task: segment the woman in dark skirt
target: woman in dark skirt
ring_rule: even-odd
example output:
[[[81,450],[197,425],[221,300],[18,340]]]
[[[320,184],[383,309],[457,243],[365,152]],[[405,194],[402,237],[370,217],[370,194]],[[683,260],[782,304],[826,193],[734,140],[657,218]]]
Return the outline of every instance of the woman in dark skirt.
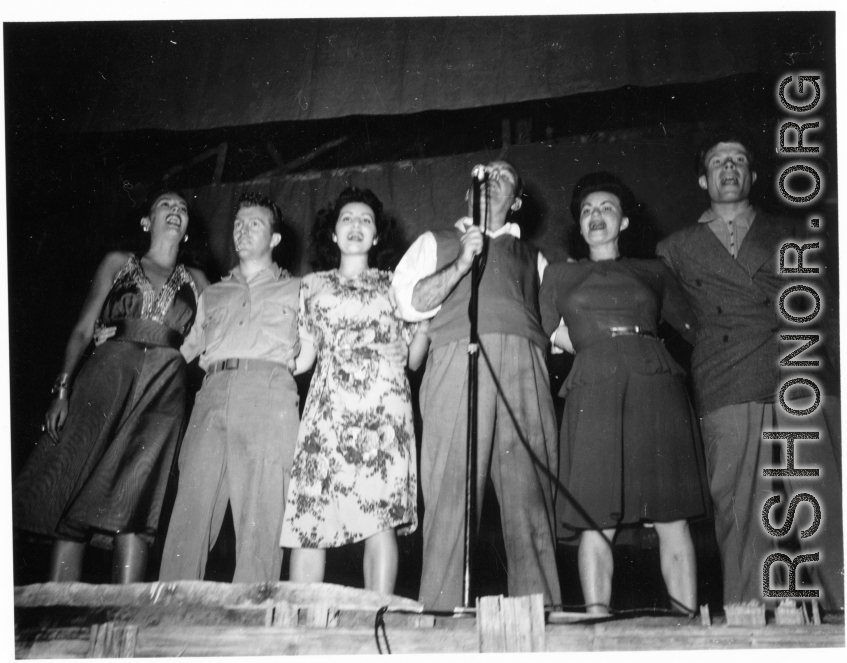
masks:
[[[652,522],[659,537],[661,569],[673,607],[692,614],[696,607],[696,562],[687,520],[706,513],[708,497],[704,489],[702,454],[695,418],[683,382],[683,373],[656,336],[660,317],[691,339],[693,316],[675,279],[659,260],[621,259],[618,243],[620,233],[630,225],[624,207],[630,197],[623,185],[609,173],[596,173],[582,178],[575,188],[571,207],[589,251],[589,260],[550,265],[545,272],[540,297],[543,324],[557,346],[577,355],[560,395],[566,398],[560,441],[559,480],[564,488],[557,501],[557,518],[562,528],[580,532],[578,559],[579,573],[588,613],[605,614],[609,611],[613,568],[612,542],[619,526]]]
[[[45,417],[44,433],[13,486],[14,527],[54,539],[50,572],[50,581],[79,581],[86,544],[114,549],[113,582],[143,581],[149,545],[155,535],[172,460],[182,431],[186,400],[186,365],[178,349],[194,320],[197,298],[207,281],[202,272],[178,263],[179,247],[187,237],[188,211],[183,196],[167,191],[155,197],[140,225],[150,236],[150,249],[140,258],[128,252],[110,252],[99,265],[81,313],[68,341],[63,367],[53,386],[54,397]],[[116,330],[114,336],[94,350],[71,386],[71,378],[92,338],[97,321]]]

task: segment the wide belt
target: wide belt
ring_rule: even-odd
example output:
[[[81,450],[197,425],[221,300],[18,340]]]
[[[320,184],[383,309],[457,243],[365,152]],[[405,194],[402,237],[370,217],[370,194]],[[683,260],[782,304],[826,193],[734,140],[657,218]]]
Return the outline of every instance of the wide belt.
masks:
[[[659,339],[656,333],[652,331],[644,329],[638,325],[632,326],[624,326],[610,327],[608,330],[611,337],[636,335]]]
[[[175,349],[179,349],[183,342],[183,336],[178,332],[166,326],[151,320],[137,319],[126,319],[115,323],[115,335],[109,340],[135,342],[148,345],[165,346]]]
[[[282,363],[258,359],[230,358],[213,362],[206,370],[206,377],[210,376],[220,371],[235,370],[251,371],[252,370],[267,370],[280,369],[289,370],[288,366]]]

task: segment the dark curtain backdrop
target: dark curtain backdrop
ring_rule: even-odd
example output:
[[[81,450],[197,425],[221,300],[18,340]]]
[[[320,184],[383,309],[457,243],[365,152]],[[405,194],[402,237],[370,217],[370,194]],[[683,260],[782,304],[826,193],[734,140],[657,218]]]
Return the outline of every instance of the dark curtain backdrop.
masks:
[[[734,74],[785,66],[784,53],[808,48],[802,18],[764,14],[650,14],[630,16],[471,17],[59,24],[56,42],[28,66],[50,66],[65,74],[54,88],[41,91],[58,113],[67,112],[68,126],[85,131],[113,131],[146,128],[189,130],[293,120],[312,120],[360,114],[408,114],[434,109],[444,110],[480,107],[613,89],[627,85],[646,86],[713,80]],[[71,54],[60,49],[69,29],[80,45]],[[25,42],[27,34],[9,33],[11,38]]]
[[[542,250],[551,262],[567,257],[566,238],[573,221],[568,210],[572,187],[582,175],[601,168],[619,173],[645,208],[630,233],[659,237],[692,222],[707,204],[696,180],[688,137],[661,140],[640,138],[600,143],[573,141],[514,146],[505,155],[520,170],[528,186],[520,219],[526,238]],[[297,244],[287,254],[289,268],[301,274],[310,271],[307,237],[316,213],[348,185],[371,188],[397,220],[407,243],[426,230],[448,226],[466,213],[465,193],[469,185],[472,166],[499,157],[498,153],[481,152],[428,160],[399,162],[338,171],[326,171],[303,177],[281,177],[247,183],[207,186],[189,192],[209,231],[211,248],[216,262],[222,269],[234,262],[230,237],[234,209],[241,192],[251,189],[266,193],[281,206],[288,230],[287,241]]]

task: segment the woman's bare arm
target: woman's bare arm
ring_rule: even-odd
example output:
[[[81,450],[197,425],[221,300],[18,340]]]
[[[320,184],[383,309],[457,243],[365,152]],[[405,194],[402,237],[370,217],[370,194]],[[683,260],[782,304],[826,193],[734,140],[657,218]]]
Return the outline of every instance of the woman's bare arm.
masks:
[[[94,332],[94,327],[106,298],[112,286],[115,276],[126,263],[129,255],[123,252],[114,252],[107,255],[101,262],[93,278],[91,287],[84,303],[79,317],[71,332],[65,351],[62,374],[70,376],[74,373],[85,350],[92,339]],[[58,441],[59,434],[67,416],[67,392],[60,392],[51,404],[46,416],[46,429],[55,442]]]

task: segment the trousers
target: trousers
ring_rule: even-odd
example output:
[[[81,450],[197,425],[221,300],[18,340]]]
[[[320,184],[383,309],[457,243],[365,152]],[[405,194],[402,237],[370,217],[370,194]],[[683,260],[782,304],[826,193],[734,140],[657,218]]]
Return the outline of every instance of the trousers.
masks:
[[[821,508],[821,522],[815,534],[799,541],[802,553],[819,552],[820,562],[807,562],[798,567],[811,573],[812,585],[801,585],[798,572],[797,589],[819,589],[822,606],[829,609],[844,609],[841,475],[840,398],[824,397],[819,407],[807,417],[790,416],[779,404],[751,402],[723,407],[701,418],[711,495],[714,503],[716,534],[722,562],[724,604],[763,599],[763,566],[768,556],[785,546],[780,546],[781,537],[770,535],[762,522],[764,504],[774,495],[780,495],[779,505],[783,510],[795,495],[804,492],[814,495]],[[819,440],[797,440],[794,444],[794,465],[796,469],[818,468],[819,477],[763,477],[764,468],[786,468],[785,441],[761,439],[764,431],[817,431]],[[789,534],[808,527],[812,521],[812,510],[809,504],[801,502]],[[782,564],[774,564],[770,574],[770,589],[787,589],[786,571],[779,574],[775,571]],[[777,509],[773,509],[769,515],[771,526],[778,530],[785,520],[776,518]],[[780,460],[777,466],[772,461],[773,445],[778,445]],[[789,547],[785,552],[793,559],[798,553]]]
[[[484,335],[479,341],[491,363],[491,369],[482,355],[479,359],[478,392],[477,527],[487,478],[491,477],[500,506],[500,515],[507,557],[509,596],[542,593],[546,604],[562,603],[555,557],[554,490],[558,465],[556,423],[543,350],[520,336]],[[423,429],[420,475],[425,507],[423,527],[423,562],[420,599],[430,610],[450,610],[462,604],[465,481],[466,465],[468,368],[467,339],[436,348],[430,353],[420,395]],[[498,395],[495,380],[503,390],[505,400]],[[506,402],[515,416],[514,422],[506,407]],[[522,433],[528,445],[522,443],[518,431]]]
[[[180,454],[178,491],[164,548],[160,576],[161,581],[203,579],[209,552],[217,540],[228,503],[231,507],[236,539],[236,564],[233,582],[278,582],[281,569],[282,551],[279,545],[286,490],[294,452],[299,422],[297,387],[289,371],[284,367],[261,366],[255,369],[248,365],[246,369],[226,370],[207,376],[196,400]]]

